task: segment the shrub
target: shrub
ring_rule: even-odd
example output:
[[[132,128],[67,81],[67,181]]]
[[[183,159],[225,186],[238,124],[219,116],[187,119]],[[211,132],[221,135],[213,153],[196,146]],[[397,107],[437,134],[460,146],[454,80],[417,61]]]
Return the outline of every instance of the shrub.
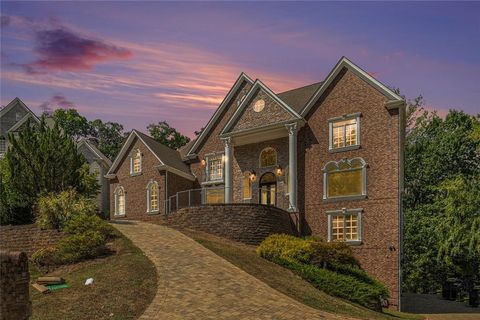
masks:
[[[103,235],[105,239],[109,239],[114,238],[117,234],[116,230],[106,222],[97,216],[95,215],[80,214],[71,218],[66,224],[63,230],[66,234],[71,235],[79,234],[84,233],[90,231],[94,231],[98,232]]]
[[[37,204],[37,216],[36,220],[39,227],[47,228],[62,229],[70,218],[81,214],[88,215],[95,215],[97,211],[97,207],[94,201],[78,195],[74,189],[70,189],[57,194],[52,193],[39,197]]]
[[[351,276],[320,268],[313,265],[303,264],[282,259],[276,259],[275,262],[287,267],[292,270],[317,288],[331,295],[346,299],[371,309],[381,311],[382,304],[382,300],[388,298],[388,291],[382,284],[370,284]]]
[[[58,252],[58,260],[62,263],[71,263],[90,258],[94,258],[104,253],[106,249],[105,247],[106,239],[104,235],[97,231],[88,231],[81,233],[72,235],[60,241],[57,246]]]
[[[319,267],[327,268],[331,265],[337,265],[341,264],[355,267],[359,267],[360,265],[357,259],[354,257],[353,252],[350,247],[346,244],[342,242],[320,242],[316,241],[314,248],[314,251],[311,257],[311,263]]]
[[[31,257],[31,261],[36,265],[40,267],[49,266],[60,264],[58,250],[56,247],[47,247],[37,250]]]
[[[262,257],[268,260],[283,259],[290,261],[295,261],[305,263],[309,262],[314,251],[314,244],[319,240],[311,239],[303,239],[284,234],[275,234],[268,237],[261,243],[257,249],[257,254]]]

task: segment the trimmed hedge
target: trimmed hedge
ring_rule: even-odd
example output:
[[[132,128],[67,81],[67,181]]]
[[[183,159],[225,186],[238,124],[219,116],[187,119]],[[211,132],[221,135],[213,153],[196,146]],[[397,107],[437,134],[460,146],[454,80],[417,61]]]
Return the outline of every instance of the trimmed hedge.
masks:
[[[118,236],[118,232],[114,228],[99,217],[95,215],[80,214],[80,215],[75,216],[69,220],[63,230],[67,234],[72,235],[79,234],[91,231],[95,231],[100,233],[107,239],[113,238]]]
[[[310,282],[317,288],[329,294],[352,301],[368,308],[381,311],[382,301],[388,297],[388,291],[385,286],[362,270],[350,247],[344,243],[326,242],[318,238],[309,237],[304,239],[288,235],[271,235],[262,242],[257,249],[257,254],[266,259],[289,268],[306,280]]]

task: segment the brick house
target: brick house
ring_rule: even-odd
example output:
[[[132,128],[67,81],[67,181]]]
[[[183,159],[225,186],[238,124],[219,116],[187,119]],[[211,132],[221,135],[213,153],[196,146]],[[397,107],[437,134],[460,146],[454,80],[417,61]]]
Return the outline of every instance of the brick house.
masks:
[[[175,151],[161,145],[142,133],[133,131],[110,170],[112,217],[126,217],[141,219],[147,215],[172,212],[181,207],[213,203],[253,203],[275,206],[296,214],[298,234],[320,236],[328,241],[344,241],[351,246],[365,270],[385,283],[391,292],[390,304],[395,308],[400,308],[400,271],[402,214],[401,197],[403,186],[403,148],[405,100],[347,59],[343,57],[334,67],[324,81],[276,94],[258,79],[254,81],[242,72],[198,138],[180,150]]]

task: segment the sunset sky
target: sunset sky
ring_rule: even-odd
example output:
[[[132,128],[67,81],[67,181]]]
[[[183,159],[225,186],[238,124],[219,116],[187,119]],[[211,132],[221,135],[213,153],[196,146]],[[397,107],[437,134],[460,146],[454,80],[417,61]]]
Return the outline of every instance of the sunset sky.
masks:
[[[147,124],[163,120],[190,136],[207,122],[241,71],[245,71],[253,79],[258,78],[277,92],[323,80],[342,55],[347,57],[388,86],[398,88],[410,99],[422,93],[429,108],[438,110],[442,115],[450,108],[461,109],[472,114],[480,113],[480,3],[443,2],[369,3],[329,2],[315,3],[263,2],[206,3],[188,2],[5,2],[1,1],[1,101],[2,107],[18,95],[34,112],[40,114],[43,108],[75,107],[90,120],[97,118],[123,123],[127,130],[134,128],[144,131]]]

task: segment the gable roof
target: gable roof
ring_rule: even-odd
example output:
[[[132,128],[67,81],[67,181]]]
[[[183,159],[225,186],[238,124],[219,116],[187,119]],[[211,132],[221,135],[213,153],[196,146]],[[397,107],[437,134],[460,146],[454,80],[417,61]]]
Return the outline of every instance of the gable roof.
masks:
[[[258,89],[263,91],[296,119],[302,119],[302,117],[292,108],[282,100],[269,88],[259,80],[257,79],[252,86],[246,97],[244,98],[242,102],[228,122],[220,134],[221,135],[228,133],[234,126],[242,114],[245,109],[249,104],[251,100],[255,94]]]
[[[186,155],[187,157],[194,154],[198,148],[207,136],[209,132],[213,129],[214,125],[217,121],[230,102],[234,95],[237,91],[243,82],[247,82],[251,84],[253,83],[253,80],[244,73],[242,72],[237,79],[232,87],[211,118],[207,124],[207,125],[202,131],[198,138],[196,139],[191,148]]]
[[[111,167],[112,163],[111,160],[106,157],[92,142],[85,138],[82,138],[77,144],[77,149],[83,145],[87,146],[93,153],[109,167]]]
[[[183,160],[187,158],[186,157],[188,153],[192,147],[193,145],[196,141],[196,139],[192,139],[185,145],[181,147],[176,151],[178,151],[180,155]]]
[[[14,107],[14,106],[19,105],[32,115],[35,120],[35,121],[40,122],[39,118],[32,112],[20,98],[17,97],[13,99],[13,100],[0,110],[0,118],[3,116]]]
[[[310,99],[316,91],[321,86],[322,82],[317,82],[312,84],[311,84],[283,92],[277,94],[278,97],[291,107],[298,113],[301,113],[306,104]]]
[[[9,132],[13,132],[17,130],[19,128],[25,123],[26,123],[28,119],[32,118],[35,122],[39,123],[40,122],[38,118],[32,113],[31,112],[24,115],[26,116],[23,117],[11,127],[7,130],[7,134]]]
[[[115,159],[106,176],[113,174],[120,164],[126,153],[129,147],[137,137],[152,153],[156,157],[160,164],[158,169],[164,169],[173,173],[191,180],[196,179],[191,173],[189,167],[182,160],[179,152],[161,144],[149,136],[134,129],[130,134],[119,153]]]
[[[342,57],[335,66],[313,95],[304,108],[301,112],[302,116],[306,116],[316,102],[322,97],[326,90],[343,68],[346,68],[358,76],[380,92],[386,96],[389,100],[387,103],[386,108],[389,104],[393,105],[397,102],[403,102],[404,99],[380,82],[345,57]]]

